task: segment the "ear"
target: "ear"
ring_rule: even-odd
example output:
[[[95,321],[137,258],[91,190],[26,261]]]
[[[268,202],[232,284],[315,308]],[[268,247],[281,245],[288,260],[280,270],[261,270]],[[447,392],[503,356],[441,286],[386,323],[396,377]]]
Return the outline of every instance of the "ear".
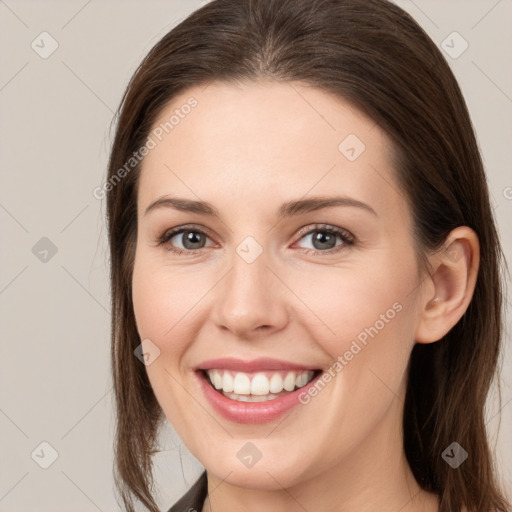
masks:
[[[450,232],[441,251],[435,253],[429,257],[430,268],[434,269],[422,284],[423,291],[428,289],[428,293],[421,293],[419,320],[415,335],[416,343],[430,343],[440,340],[459,320],[467,309],[472,298],[476,283],[480,258],[480,249],[478,237],[472,229],[466,226],[460,226]]]

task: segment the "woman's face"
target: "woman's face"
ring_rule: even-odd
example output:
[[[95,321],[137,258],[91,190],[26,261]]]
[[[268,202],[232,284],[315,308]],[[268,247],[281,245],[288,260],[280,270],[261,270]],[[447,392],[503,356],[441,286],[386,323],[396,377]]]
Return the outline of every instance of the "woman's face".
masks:
[[[400,433],[407,364],[419,319],[421,283],[413,246],[411,212],[395,178],[388,139],[376,124],[345,102],[322,91],[296,83],[262,82],[239,86],[217,83],[187,90],[169,104],[153,127],[151,148],[144,160],[138,190],[138,234],[133,279],[133,304],[139,334],[150,354],[146,369],[159,404],[182,440],[209,472],[233,484],[265,489],[289,487],[342,465],[353,469],[362,465],[378,469],[382,459],[402,452]],[[159,246],[158,241],[173,229],[182,227],[189,231],[171,234]],[[163,198],[192,202],[194,207],[164,201],[154,202]],[[319,199],[333,201],[330,206],[319,207]]]

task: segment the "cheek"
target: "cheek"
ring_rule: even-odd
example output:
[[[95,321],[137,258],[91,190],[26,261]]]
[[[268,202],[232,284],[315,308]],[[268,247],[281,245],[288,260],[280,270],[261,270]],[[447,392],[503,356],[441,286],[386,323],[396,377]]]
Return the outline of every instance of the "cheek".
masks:
[[[133,305],[137,328],[141,338],[149,338],[157,345],[162,352],[170,352],[179,353],[184,349],[184,345],[191,336],[190,326],[199,302],[205,291],[200,276],[195,272],[180,271],[155,264],[142,256],[135,263],[132,283]]]
[[[132,296],[134,312],[137,328],[141,340],[148,339],[159,348],[161,354],[145,368],[152,388],[159,403],[168,419],[178,430],[183,431],[188,421],[193,421],[182,412],[187,410],[183,404],[190,403],[190,396],[185,393],[181,384],[186,368],[181,366],[184,362],[184,355],[195,336],[192,326],[196,304],[205,292],[195,286],[200,284],[199,280],[189,273],[186,277],[179,272],[160,264],[157,266],[154,261],[142,253],[138,253],[134,268],[132,282]]]
[[[307,316],[302,316],[302,320],[308,322],[307,329],[315,331],[315,339],[326,348],[330,355],[336,356],[349,349],[351,340],[357,340],[363,345],[375,336],[388,332],[395,331],[403,328],[403,317],[411,317],[405,311],[407,305],[411,300],[411,285],[416,279],[414,270],[411,266],[396,264],[374,264],[371,269],[344,268],[340,269],[328,268],[326,272],[303,273],[295,277],[294,293],[308,306]],[[292,283],[294,278],[290,276]]]
[[[389,261],[384,257],[382,262],[376,261],[372,267],[362,270],[343,268],[334,272],[332,268],[324,276],[317,274],[306,280],[302,278],[300,292],[308,306],[315,314],[308,313],[307,320],[303,320],[306,330],[313,334],[316,343],[330,356],[334,387],[340,403],[350,403],[359,413],[355,417],[368,417],[368,405],[376,415],[393,399],[393,392],[398,394],[414,342],[415,311],[413,290],[417,277],[414,259]]]

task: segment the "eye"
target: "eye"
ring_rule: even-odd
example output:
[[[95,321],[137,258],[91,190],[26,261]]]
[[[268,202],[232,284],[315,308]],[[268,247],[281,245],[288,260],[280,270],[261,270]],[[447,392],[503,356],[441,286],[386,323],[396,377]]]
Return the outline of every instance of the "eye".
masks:
[[[355,244],[355,238],[347,231],[343,229],[328,225],[314,225],[312,230],[310,225],[308,232],[306,227],[300,231],[301,236],[300,240],[309,238],[314,248],[303,248],[305,253],[310,254],[334,253],[344,249]],[[157,241],[157,246],[165,246],[166,250],[181,255],[193,255],[198,251],[207,247],[206,242],[209,238],[208,234],[202,229],[196,226],[180,226],[164,233]],[[342,241],[337,244],[337,240]]]
[[[209,238],[206,232],[194,226],[182,226],[166,232],[163,236],[158,239],[158,246],[166,246],[166,249],[177,254],[192,253],[201,249],[205,248],[205,241]],[[182,247],[175,247],[178,242],[182,243]],[[172,242],[174,238],[176,241]]]
[[[309,229],[300,239],[309,239],[314,248],[312,249],[306,248],[305,252],[308,254],[332,253],[337,252],[349,246],[354,245],[356,239],[347,231],[333,226],[325,225],[315,225],[313,229]],[[337,243],[337,239],[341,240],[341,243]]]

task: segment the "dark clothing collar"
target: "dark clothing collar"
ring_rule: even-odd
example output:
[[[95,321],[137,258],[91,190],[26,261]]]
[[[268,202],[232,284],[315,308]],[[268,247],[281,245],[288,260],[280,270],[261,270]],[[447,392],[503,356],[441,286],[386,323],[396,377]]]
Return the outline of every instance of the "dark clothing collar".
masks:
[[[207,476],[205,470],[198,479],[188,491],[183,495],[181,499],[170,508],[167,512],[201,512],[207,495]]]

